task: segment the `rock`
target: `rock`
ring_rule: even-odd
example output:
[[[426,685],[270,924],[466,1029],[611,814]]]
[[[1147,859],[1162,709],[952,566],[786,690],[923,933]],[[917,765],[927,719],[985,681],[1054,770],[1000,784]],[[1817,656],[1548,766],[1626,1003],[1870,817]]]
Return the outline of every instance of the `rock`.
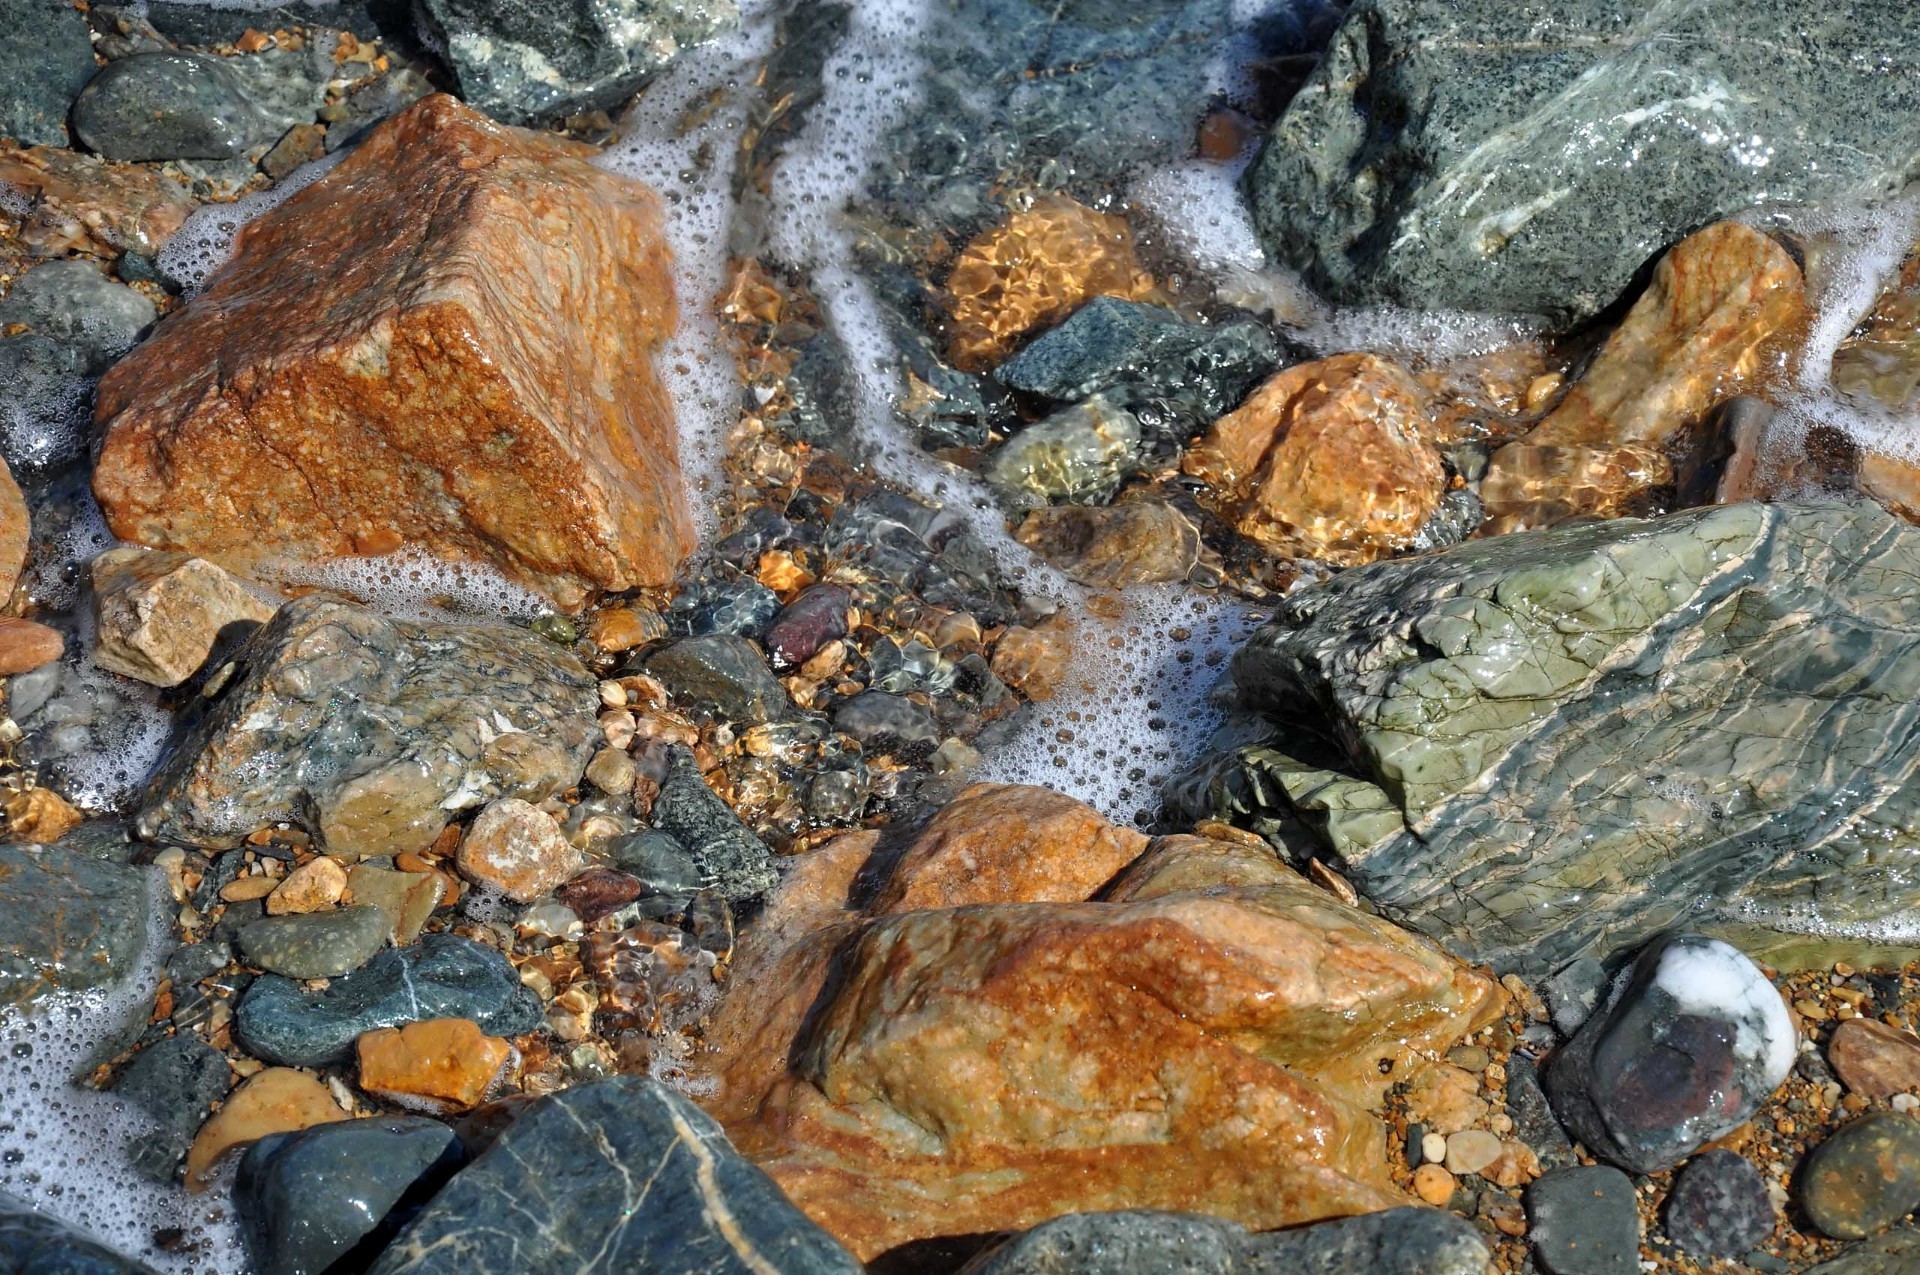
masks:
[[[1920,1037],[1865,1017],[1839,1023],[1829,1040],[1826,1054],[1835,1074],[1851,1090],[1873,1100],[1904,1092],[1920,1092]]]
[[[75,98],[97,71],[88,26],[81,13],[62,0],[5,0],[0,5],[0,28],[8,32],[8,42],[0,51],[0,137],[10,137],[29,145],[67,146],[66,116]]]
[[[1570,1168],[1549,1172],[1530,1185],[1525,1195],[1530,1238],[1537,1260],[1552,1275],[1638,1275],[1640,1226],[1632,1182],[1619,1170],[1603,1166]]]
[[[80,260],[46,261],[21,275],[0,300],[0,328],[23,323],[30,332],[61,342],[80,356],[83,371],[95,375],[133,346],[158,316],[153,302],[136,290],[106,278],[94,265]]]
[[[766,646],[774,668],[781,670],[796,668],[810,659],[830,642],[846,636],[848,629],[848,613],[852,599],[851,592],[843,586],[831,584],[815,584],[805,590],[783,609],[767,630]]]
[[[1809,1153],[1796,1179],[1797,1197],[1809,1220],[1821,1233],[1840,1239],[1859,1239],[1883,1231],[1920,1206],[1920,1121],[1901,1113],[1880,1111],[1869,1114],[1835,1131]]]
[[[425,0],[415,12],[423,44],[441,52],[463,99],[494,118],[516,124],[553,120],[597,109],[616,110],[645,82],[687,49],[739,25],[735,0],[620,0],[604,6],[561,10],[537,4],[500,4],[461,0]]]
[[[254,1075],[234,1091],[222,1108],[200,1130],[187,1154],[186,1181],[189,1191],[204,1190],[209,1172],[226,1153],[270,1134],[290,1132],[348,1119],[324,1084],[307,1073],[283,1067],[270,1067]]]
[[[35,622],[14,617],[0,617],[0,675],[13,676],[46,666],[59,659],[64,651],[64,638],[60,631]]]
[[[317,124],[301,123],[290,128],[259,161],[260,169],[274,180],[279,181],[304,164],[323,157],[326,152],[326,129]]]
[[[1910,411],[1920,393],[1920,292],[1920,255],[1911,252],[1870,310],[1835,350],[1829,380],[1834,388],[1857,402],[1875,402],[1901,415]]]
[[[991,672],[1008,686],[1033,701],[1049,700],[1065,682],[1071,668],[1074,649],[1074,634],[1071,619],[1063,611],[1034,626],[1010,625],[995,646],[990,666]]]
[[[487,1034],[511,1038],[536,1029],[544,1018],[538,999],[521,985],[513,967],[498,952],[452,934],[427,934],[414,947],[380,952],[362,967],[332,981],[323,989],[309,993],[288,977],[264,976],[255,980],[236,1003],[233,1022],[235,1038],[251,1055],[277,1065],[313,1067],[340,1061],[364,1032],[434,1018],[470,1018]]]
[[[10,1195],[0,1193],[0,1252],[8,1259],[11,1269],[25,1275],[45,1272],[49,1275],[155,1275],[150,1267],[120,1255],[77,1228]]]
[[[579,871],[584,863],[580,851],[570,844],[551,815],[518,798],[499,798],[488,805],[477,817],[460,843],[456,862],[463,875],[478,883],[498,890],[517,903],[529,903],[548,894]]]
[[[589,925],[650,893],[649,883],[627,873],[604,867],[590,867],[556,891],[556,898],[584,924]],[[692,870],[689,862],[691,882],[687,891],[688,897],[699,888],[697,870]]]
[[[449,887],[449,879],[438,872],[406,872],[392,871],[367,864],[357,864],[347,871],[347,901],[377,907],[385,914],[389,927],[389,941],[396,946],[406,946],[414,942],[430,915],[442,902]]]
[[[1700,433],[1711,408],[1728,398],[1750,391],[1771,370],[1784,343],[1797,342],[1809,315],[1801,271],[1783,246],[1746,225],[1725,221],[1690,235],[1662,258],[1646,291],[1557,408],[1524,438],[1495,452],[1481,490],[1492,532],[1519,530],[1581,515],[1616,516],[1654,488],[1675,482],[1669,454]]]
[[[422,1199],[443,1187],[466,1159],[459,1138],[445,1124],[419,1117],[379,1117],[319,1125],[301,1132],[269,1135],[256,1141],[241,1160],[234,1188],[234,1203],[251,1264],[260,1275],[323,1275],[353,1251],[378,1252],[416,1212]]]
[[[1677,1174],[1667,1198],[1665,1220],[1667,1234],[1682,1251],[1699,1258],[1738,1257],[1759,1248],[1775,1228],[1776,1211],[1763,1176],[1753,1164],[1734,1152],[1714,1149],[1693,1159]]]
[[[1851,1246],[1839,1257],[1809,1269],[1805,1275],[1904,1275],[1920,1257],[1920,1229],[1905,1227]]]
[[[1490,539],[1355,571],[1291,594],[1232,660],[1240,700],[1293,732],[1338,741],[1338,754],[1315,766],[1284,756],[1278,735],[1196,773],[1173,794],[1184,812],[1277,828],[1290,819],[1335,850],[1333,866],[1388,915],[1443,939],[1461,956],[1539,975],[1607,945],[1630,944],[1678,924],[1719,934],[1779,968],[1886,949],[1857,928],[1915,905],[1920,866],[1902,829],[1920,825],[1920,790],[1903,781],[1920,738],[1884,690],[1920,674],[1920,653],[1894,615],[1904,573],[1920,568],[1920,533],[1869,503],[1793,502],[1730,506]]]
[[[441,1190],[372,1267],[373,1275],[428,1275],[433,1272],[587,1273],[594,1275],[641,1269],[667,1275],[857,1275],[861,1267],[789,1204],[765,1175],[734,1152],[715,1123],[680,1096],[656,1083],[624,1076],[573,1087],[528,1107],[477,1160]],[[546,1189],[559,1180],[568,1184],[564,1192]]]
[[[1515,1135],[1533,1151],[1542,1165],[1548,1169],[1568,1167],[1577,1162],[1572,1145],[1554,1113],[1540,1081],[1538,1064],[1523,1053],[1515,1053],[1507,1059],[1506,1110],[1513,1120]]]
[[[73,130],[88,148],[113,160],[231,159],[244,152],[264,126],[247,96],[244,84],[223,59],[184,52],[149,52],[116,60],[91,78],[72,106]]]
[[[1554,1057],[1545,1075],[1547,1092],[1563,1125],[1594,1154],[1639,1174],[1662,1170],[1746,1121],[1787,1077],[1792,1067],[1798,1036],[1783,1000],[1764,974],[1730,944],[1696,935],[1680,934],[1660,939],[1641,952],[1608,1001]]]
[[[1142,301],[1154,295],[1154,281],[1136,260],[1131,231],[1123,217],[1096,212],[1062,195],[1046,195],[971,241],[961,252],[946,280],[952,323],[947,360],[964,371],[986,371],[1004,358],[1027,332],[1059,322],[1091,298],[1104,295]]]
[[[1907,33],[1888,33],[1851,5],[1839,11],[1803,0],[1771,0],[1760,9],[1722,0],[1678,10],[1653,5],[1624,12],[1606,0],[1577,0],[1516,27],[1511,8],[1497,0],[1384,0],[1353,9],[1305,87],[1292,100],[1246,180],[1256,226],[1269,251],[1339,303],[1587,317],[1609,305],[1646,261],[1692,228],[1768,203],[1871,200],[1912,180],[1920,89],[1878,74],[1874,60],[1906,46]],[[1803,31],[1790,52],[1768,42],[1727,42],[1719,37],[1735,19],[1759,30]],[[1749,162],[1755,146],[1767,151],[1764,168]]]
[[[322,855],[314,858],[296,868],[276,885],[266,899],[266,910],[269,915],[303,914],[330,908],[339,902],[347,889],[348,873],[336,859]]]
[[[111,1091],[152,1116],[159,1126],[154,1132],[129,1140],[126,1151],[133,1164],[146,1177],[169,1184],[213,1105],[226,1096],[232,1081],[225,1056],[193,1034],[185,1031],[159,1040],[141,1050],[114,1081]]]
[[[1204,549],[1198,528],[1175,507],[1162,501],[1132,500],[1108,507],[1054,506],[1031,510],[1014,533],[1018,540],[1083,584],[1102,589],[1121,589],[1137,585],[1186,581],[1199,563]]]
[[[331,978],[358,969],[387,943],[391,928],[386,913],[371,905],[357,905],[344,908],[300,915],[268,916],[246,924],[237,935],[240,953],[247,962],[277,974],[299,979]]]
[[[715,635],[679,641],[652,653],[646,660],[646,671],[661,681],[676,701],[703,712],[713,713],[728,721],[750,725],[789,717],[793,707],[784,687],[775,679],[758,650],[747,639],[731,635]]]
[[[1403,368],[1374,354],[1344,354],[1286,369],[1264,384],[1235,411],[1221,418],[1181,460],[1182,470],[1207,484],[1206,500],[1240,533],[1268,547],[1348,566],[1368,562],[1411,546],[1438,506],[1446,478],[1438,452],[1422,439],[1428,396]]]
[[[649,830],[616,839],[609,845],[608,852],[617,868],[641,882],[643,897],[687,899],[704,887],[701,870],[687,850],[672,836],[657,830]]]
[[[1138,418],[1099,394],[1079,404],[1063,409],[1020,430],[994,453],[985,476],[1016,505],[1042,504],[1058,500],[1079,503],[1101,503],[1109,499],[1138,459],[1142,438]]]
[[[1266,1228],[1387,1207],[1401,1201],[1384,1176],[1383,1129],[1366,1111],[1391,1076],[1411,1075],[1423,1051],[1441,1049],[1493,1013],[1500,994],[1490,983],[1298,877],[1265,848],[1195,837],[1162,838],[1090,903],[1000,903],[962,895],[967,905],[863,916],[846,903],[872,843],[849,838],[804,858],[734,954],[733,997],[715,1016],[716,1113],[797,1204],[862,1258],[926,1236],[982,1233],[1032,1225],[1064,1213],[1120,1207],[1190,1208]],[[978,879],[1014,881],[1019,895],[1044,895],[1045,858],[1020,838],[980,838]],[[942,857],[959,867],[958,845]]]
[[[471,1019],[441,1018],[413,1022],[397,1028],[379,1028],[361,1035],[356,1042],[360,1084],[366,1092],[405,1107],[443,1115],[469,1111],[487,1099],[513,1062],[515,1051],[506,1040],[485,1034]]]
[[[0,153],[0,181],[16,189],[29,206],[20,238],[47,256],[77,250],[109,255],[119,252],[154,255],[194,209],[186,188],[169,175],[154,169],[114,164],[53,144]],[[48,7],[65,7],[62,0],[52,0]],[[94,70],[89,52],[87,75]]]
[[[1446,1168],[1457,1176],[1480,1173],[1500,1158],[1503,1148],[1499,1136],[1483,1130],[1469,1129],[1452,1134],[1447,1140]]]
[[[1284,1271],[1310,1275],[1484,1275],[1490,1255],[1469,1222],[1434,1209],[1400,1208],[1281,1232],[1253,1235],[1231,1222],[1195,1214],[1130,1211],[1069,1215],[1041,1224],[966,1265],[961,1275],[1225,1275],[1231,1272]]]
[[[1575,1034],[1607,993],[1608,983],[1605,967],[1598,960],[1589,956],[1576,959],[1542,983],[1542,990],[1549,1005],[1554,1026],[1562,1035],[1570,1037]]]
[[[242,669],[152,778],[137,822],[142,837],[216,848],[233,847],[254,830],[284,819],[306,828],[331,852],[351,857],[419,851],[430,845],[453,813],[505,795],[538,802],[574,784],[599,737],[597,682],[574,657],[522,630],[501,625],[389,620],[357,607],[313,595],[285,604],[235,658]]]
[[[588,636],[598,650],[607,653],[619,653],[643,646],[666,636],[667,630],[664,618],[652,606],[641,601],[633,601],[610,607],[595,613],[591,622]]]
[[[632,757],[625,751],[608,746],[596,751],[585,770],[585,778],[603,793],[611,797],[626,798],[633,792],[637,769]]]
[[[97,637],[94,659],[101,667],[160,687],[178,686],[199,670],[229,625],[261,623],[272,617],[275,607],[255,596],[233,576],[211,562],[187,554],[122,547],[100,555],[91,566]]]
[[[0,463],[0,600],[11,596],[24,569],[31,532],[31,519],[23,496],[9,469]]]
[[[1451,1135],[1485,1121],[1491,1105],[1482,1096],[1479,1077],[1451,1064],[1437,1064],[1424,1070],[1410,1082],[1406,1095],[1409,1115],[1418,1119],[1427,1128],[1440,1135]]]
[[[772,590],[755,580],[701,582],[686,587],[673,598],[666,617],[670,631],[681,637],[702,637],[716,634],[760,638],[782,608],[779,598]]]
[[[1443,1207],[1450,1203],[1459,1186],[1452,1173],[1439,1163],[1426,1163],[1415,1170],[1412,1179],[1413,1191],[1426,1203],[1435,1207]]]
[[[940,741],[942,732],[932,709],[906,697],[879,691],[863,691],[836,705],[832,717],[835,729],[851,737],[870,753],[930,748]]]
[[[761,896],[779,880],[771,849],[742,823],[732,809],[706,784],[691,750],[677,744],[671,748],[668,774],[653,805],[651,818],[656,828],[669,836],[689,853],[701,873],[701,885],[737,903]]]
[[[83,821],[81,813],[52,789],[37,787],[7,790],[0,798],[0,813],[4,814],[7,837],[11,840],[39,845],[52,845],[80,827]]]
[[[13,471],[31,478],[56,471],[77,461],[85,450],[92,381],[84,375],[80,353],[63,343],[30,333],[12,337],[0,337],[0,453]]]
[[[0,1006],[29,1005],[47,992],[84,990],[114,984],[133,970],[146,943],[152,891],[149,872],[77,853],[70,844],[44,847],[0,845]]]
[[[673,293],[658,201],[646,188],[584,163],[585,147],[492,125],[441,94],[397,114],[330,173],[249,224],[214,283],[102,381],[95,415],[103,436],[93,487],[119,538],[243,564],[266,551],[310,560],[414,547],[445,558],[485,560],[574,610],[590,590],[665,583],[694,542],[681,488],[670,404],[652,371],[651,352],[674,326]],[[558,295],[562,280],[619,277],[629,286]],[[459,210],[457,215],[426,217],[428,207]],[[562,306],[572,322],[547,321]]]

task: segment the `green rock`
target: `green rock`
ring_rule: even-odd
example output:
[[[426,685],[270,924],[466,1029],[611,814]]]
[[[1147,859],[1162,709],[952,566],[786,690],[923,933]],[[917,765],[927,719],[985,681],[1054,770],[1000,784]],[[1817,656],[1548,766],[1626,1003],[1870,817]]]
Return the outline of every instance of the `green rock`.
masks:
[[[237,937],[242,958],[270,972],[297,979],[329,978],[351,972],[366,963],[386,943],[391,928],[386,912],[371,904],[359,904],[339,909],[302,914],[264,917],[245,926]]]
[[[27,1004],[50,992],[84,990],[116,982],[132,970],[147,939],[151,897],[151,872],[79,853],[63,842],[49,847],[0,845],[0,1006]]]
[[[68,136],[65,120],[71,104],[97,70],[86,18],[66,0],[0,0],[0,84],[0,135],[34,145],[67,146]]]
[[[1236,818],[1280,840],[1310,838],[1381,909],[1474,959],[1542,974],[1682,925],[1734,941],[1758,959],[1826,959],[1882,944],[1920,905],[1920,631],[1910,619],[1920,531],[1868,503],[1815,502],[1729,506],[1502,537],[1356,570],[1289,596],[1232,661],[1242,701],[1265,716],[1270,739],[1238,748],[1173,793],[1189,814]]]
[[[89,82],[74,104],[72,119],[76,134],[92,150],[110,159],[133,161],[234,158],[243,152],[265,125],[247,95],[243,80],[220,59],[193,53],[157,52],[132,55],[109,65]]]
[[[1138,458],[1143,435],[1137,417],[1098,394],[1081,403],[1061,410],[1019,431],[994,453],[986,477],[1016,504],[1034,505],[1060,501],[1075,503],[1105,503]]]
[[[150,1114],[159,1126],[153,1133],[130,1139],[127,1148],[129,1159],[142,1174],[158,1182],[171,1182],[197,1130],[205,1122],[214,1104],[226,1096],[232,1081],[225,1056],[189,1031],[162,1038],[140,1051],[111,1086],[114,1093]]]
[[[735,723],[756,724],[789,718],[795,709],[784,687],[773,675],[758,648],[750,640],[733,634],[719,633],[685,639],[657,650],[646,658],[645,671],[659,679],[677,702]]]
[[[1693,228],[1764,203],[1872,199],[1890,195],[1920,173],[1920,32],[1906,7],[1883,0],[1576,0],[1516,7],[1510,0],[1364,0],[1352,8],[1320,65],[1277,123],[1246,183],[1257,227],[1269,251],[1336,302],[1585,317],[1611,303],[1645,262]]]

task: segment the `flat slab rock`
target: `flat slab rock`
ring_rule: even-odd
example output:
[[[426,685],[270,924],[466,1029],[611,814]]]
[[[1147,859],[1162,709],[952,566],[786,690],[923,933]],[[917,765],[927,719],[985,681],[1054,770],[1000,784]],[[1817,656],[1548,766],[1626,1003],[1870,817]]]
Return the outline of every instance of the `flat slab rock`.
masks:
[[[83,990],[115,982],[132,970],[146,941],[152,889],[149,871],[90,856],[65,842],[47,846],[0,845],[0,1006],[27,1004],[50,992]]]
[[[1910,605],[1920,566],[1920,530],[1867,503],[1812,502],[1729,506],[1495,538],[1412,559],[1362,568],[1291,596],[1233,659],[1233,675],[1243,697],[1286,731],[1240,752],[1180,794],[1185,803],[1330,846],[1343,874],[1390,915],[1442,939],[1464,958],[1542,974],[1681,925],[1726,939],[1776,968],[1874,950],[1871,922],[1920,904],[1920,642]],[[1312,732],[1333,743],[1315,765],[1287,754]]]
[[[101,382],[95,412],[102,440],[93,489],[120,539],[242,564],[268,554],[311,560],[416,547],[441,557],[483,560],[570,607],[592,590],[665,583],[694,542],[681,484],[672,405],[652,370],[652,352],[675,327],[675,299],[659,201],[646,187],[589,165],[588,147],[494,124],[445,95],[429,96],[390,119],[331,172],[249,225],[204,294],[173,315]]]
[[[298,823],[339,854],[370,856],[420,850],[430,844],[454,813],[506,795],[537,802],[577,782],[598,738],[596,681],[572,655],[526,630],[503,625],[389,620],[367,609],[314,596],[286,603],[235,658],[242,668],[202,721],[184,738],[151,782],[137,822],[142,837],[213,848],[235,847],[246,835],[279,819]]]
[[[716,1124],[676,1092],[636,1077],[617,1077],[564,1090],[528,1109],[473,1163],[440,1192],[371,1269],[375,1275],[602,1275],[643,1270],[658,1275],[856,1275],[861,1266],[790,1204],[767,1176],[735,1153]]]

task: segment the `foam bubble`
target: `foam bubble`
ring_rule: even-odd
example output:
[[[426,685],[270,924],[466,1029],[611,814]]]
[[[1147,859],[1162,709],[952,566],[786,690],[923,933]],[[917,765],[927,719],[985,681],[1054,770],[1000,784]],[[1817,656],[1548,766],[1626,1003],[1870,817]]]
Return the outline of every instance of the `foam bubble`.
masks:
[[[255,576],[286,588],[305,586],[327,589],[353,597],[390,618],[446,620],[531,619],[553,609],[543,596],[510,581],[487,563],[441,559],[411,546],[392,554],[305,562],[277,559],[256,567]]]
[[[341,150],[304,164],[267,189],[249,194],[231,203],[211,204],[198,208],[161,248],[156,260],[162,271],[182,284],[184,295],[190,298],[203,290],[210,275],[231,257],[236,238],[243,227],[321,177],[350,152]]]
[[[1158,228],[1162,241],[1206,273],[1213,274],[1229,268],[1253,272],[1265,265],[1265,256],[1246,205],[1237,188],[1244,164],[1191,160],[1154,169],[1138,178],[1127,191],[1127,202]]]

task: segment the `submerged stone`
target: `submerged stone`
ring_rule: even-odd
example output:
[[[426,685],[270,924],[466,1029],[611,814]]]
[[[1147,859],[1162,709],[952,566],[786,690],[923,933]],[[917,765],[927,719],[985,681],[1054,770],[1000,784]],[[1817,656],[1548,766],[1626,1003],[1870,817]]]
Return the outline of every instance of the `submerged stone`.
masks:
[[[785,718],[794,710],[786,690],[768,669],[765,659],[749,640],[729,633],[684,639],[655,651],[646,658],[645,670],[660,681],[677,701],[697,710],[714,713],[728,721],[750,725]]]
[[[1015,531],[1015,538],[1083,584],[1106,589],[1188,580],[1206,552],[1197,526],[1175,506],[1161,501],[1132,500],[1108,507],[1054,506],[1032,510]]]
[[[994,454],[986,477],[1015,503],[1026,505],[1054,502],[1099,503],[1111,498],[1121,481],[1138,461],[1142,439],[1139,421],[1132,413],[1097,395],[1080,404],[1063,409],[1017,432]]]
[[[700,870],[702,886],[735,903],[763,895],[779,879],[772,851],[706,783],[691,750],[675,744],[671,750],[668,774],[653,805],[652,818],[655,827],[686,849]]]
[[[1864,0],[1708,0],[1704,3],[1622,6],[1610,0],[1575,0],[1518,15],[1506,0],[1374,0],[1353,6],[1321,63],[1282,116],[1246,181],[1256,224],[1269,251],[1336,302],[1586,317],[1610,303],[1649,259],[1689,230],[1764,203],[1876,199],[1905,185],[1920,169],[1920,81],[1883,70],[1915,54],[1914,32]],[[1733,29],[1794,33],[1791,41],[1726,39]]]
[[[242,669],[154,777],[138,819],[142,836],[216,848],[229,847],[276,820],[298,823],[338,854],[370,856],[422,850],[432,842],[454,813],[505,795],[539,802],[577,781],[598,738],[596,681],[572,655],[520,629],[502,625],[390,620],[356,606],[311,596],[285,604],[235,657]]]
[[[159,161],[183,159],[223,160],[237,157],[267,126],[249,100],[242,81],[223,59],[195,53],[149,51],[114,61],[92,78],[75,102],[72,115],[74,130],[87,147],[111,159],[126,161]]]
[[[0,845],[0,1007],[29,1004],[48,992],[85,990],[112,984],[131,972],[146,941],[152,893],[150,872],[82,854],[65,842],[47,846]]]
[[[1920,685],[1920,646],[1906,622],[1907,581],[1920,571],[1920,532],[1867,502],[1719,506],[1648,521],[1625,520],[1475,541],[1412,560],[1372,565],[1292,594],[1233,659],[1242,700],[1292,729],[1289,744],[1306,752],[1315,736],[1329,745],[1303,761],[1264,744],[1237,751],[1176,794],[1191,810],[1301,830],[1334,849],[1340,871],[1374,902],[1473,959],[1544,974],[1606,943],[1630,943],[1681,923],[1729,939],[1773,965],[1876,950],[1871,923],[1920,906],[1920,723],[1908,688]]]
[[[25,1275],[148,1275],[155,1275],[150,1267],[119,1254],[80,1230],[9,1195],[0,1194],[0,1261],[7,1262],[7,1270]]]

